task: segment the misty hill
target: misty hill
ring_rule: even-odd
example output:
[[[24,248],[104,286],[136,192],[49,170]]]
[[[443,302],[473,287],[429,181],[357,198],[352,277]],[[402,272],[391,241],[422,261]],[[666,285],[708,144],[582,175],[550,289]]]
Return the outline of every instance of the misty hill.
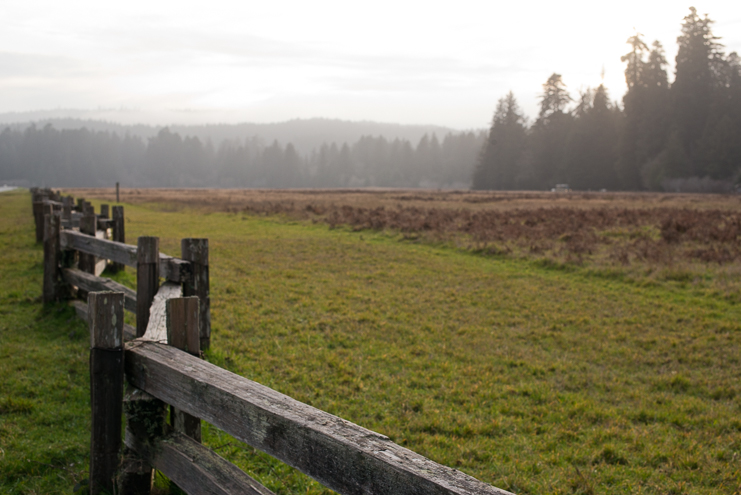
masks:
[[[145,139],[155,137],[161,129],[165,128],[182,136],[198,137],[203,142],[211,142],[217,149],[224,140],[240,140],[258,138],[264,145],[270,145],[274,140],[284,144],[291,143],[299,155],[306,155],[326,144],[336,143],[340,146],[345,143],[352,144],[364,136],[382,137],[389,141],[400,140],[417,144],[425,134],[430,136],[434,134],[441,138],[446,134],[459,132],[450,128],[432,125],[407,125],[361,121],[349,121],[319,118],[307,119],[298,119],[277,123],[252,123],[185,125],[175,124],[166,126],[138,124],[123,124],[105,120],[84,118],[92,112],[77,110],[51,110],[42,111],[0,114],[0,128],[9,127],[13,130],[22,130],[33,124],[40,128],[48,124],[59,130],[68,130],[85,128],[91,131],[113,132],[122,137],[127,134]],[[116,111],[104,116],[116,118]]]

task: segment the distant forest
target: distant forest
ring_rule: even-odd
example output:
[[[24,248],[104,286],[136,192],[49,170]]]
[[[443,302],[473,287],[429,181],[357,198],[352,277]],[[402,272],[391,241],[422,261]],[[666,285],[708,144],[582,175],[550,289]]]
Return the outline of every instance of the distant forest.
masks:
[[[42,186],[110,186],[118,181],[125,187],[230,187],[253,188],[323,187],[399,187],[500,189],[549,189],[560,183],[577,190],[646,190],[727,192],[741,183],[741,58],[735,52],[727,55],[712,29],[713,21],[691,8],[681,27],[674,78],[670,84],[664,48],[656,41],[650,47],[640,33],[628,38],[629,52],[624,56],[627,91],[621,103],[611,101],[605,86],[580,91],[576,97],[570,94],[560,74],[552,74],[543,86],[539,116],[530,124],[512,92],[499,100],[489,131],[454,132],[435,126],[397,126],[367,122],[345,122],[320,119],[272,124],[181,126],[161,129],[68,119],[9,125],[0,133],[0,182],[14,180]]]
[[[197,136],[183,136],[166,128],[149,138],[106,130],[72,129],[56,129],[51,123],[40,127],[34,126],[7,128],[0,134],[0,180],[24,180],[33,185],[64,187],[85,187],[112,186],[116,181],[127,187],[229,187],[250,188],[377,187],[468,188],[479,151],[487,137],[484,132],[447,133],[441,140],[434,134],[425,134],[414,144],[408,139],[362,136],[352,144],[322,144],[308,153],[300,154],[292,143],[283,145],[276,140],[267,145],[261,137],[222,139],[216,147],[209,138],[203,140]]]
[[[692,8],[684,19],[678,41],[674,83],[669,83],[664,49],[658,41],[649,46],[638,32],[627,40],[631,50],[623,56],[627,89],[621,106],[611,102],[604,85],[583,91],[575,98],[570,95],[560,74],[552,74],[543,86],[539,116],[530,126],[522,113],[512,92],[499,100],[486,143],[482,150],[473,178],[474,189],[545,189],[561,183],[578,190],[649,190],[719,192],[732,190],[741,180],[741,59],[735,52],[725,55],[722,45],[712,31],[713,21]]]

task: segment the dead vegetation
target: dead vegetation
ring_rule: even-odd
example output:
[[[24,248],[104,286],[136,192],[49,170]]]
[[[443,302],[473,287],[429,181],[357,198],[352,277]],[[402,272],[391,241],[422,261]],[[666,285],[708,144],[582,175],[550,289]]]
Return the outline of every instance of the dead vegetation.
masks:
[[[122,191],[123,202],[155,204],[164,209],[196,208],[201,210],[264,215],[284,215],[328,224],[331,228],[348,227],[356,231],[369,230],[399,233],[406,239],[453,243],[457,246],[486,254],[549,259],[567,263],[619,266],[675,267],[682,263],[722,266],[738,264],[741,259],[741,197],[727,195],[632,193],[580,193],[560,194],[535,192],[425,191],[388,189],[322,190],[136,189]],[[102,189],[70,190],[76,197],[111,199],[114,191]]]

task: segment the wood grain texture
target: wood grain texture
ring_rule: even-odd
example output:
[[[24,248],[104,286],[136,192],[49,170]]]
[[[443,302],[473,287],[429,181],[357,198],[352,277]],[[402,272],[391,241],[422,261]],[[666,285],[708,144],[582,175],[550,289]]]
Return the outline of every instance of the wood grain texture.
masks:
[[[234,495],[238,494],[255,495],[274,495],[272,492],[235,466],[224,459],[213,451],[180,432],[172,431],[150,443],[134,435],[131,430],[127,428],[125,442],[127,447],[135,451],[190,495]]]
[[[169,299],[178,298],[182,296],[181,286],[173,282],[165,282],[158,290],[149,309],[149,316],[148,325],[144,334],[141,338],[148,341],[167,343],[167,321],[166,304]]]
[[[136,313],[137,307],[137,294],[131,289],[107,278],[97,277],[79,270],[70,268],[62,268],[61,273],[62,279],[67,283],[88,292],[107,291],[120,292],[124,294],[124,308],[132,313]]]
[[[302,403],[259,384],[229,372],[174,348],[160,344],[135,341],[126,345],[126,377],[133,385],[190,414],[200,417],[238,439],[277,458],[310,476],[331,489],[343,495],[384,494],[412,495],[473,494],[503,495],[509,493],[479,481],[457,470],[443,466],[396,444],[384,436]]]
[[[90,349],[114,350],[123,349],[123,326],[124,294],[120,292],[108,291],[96,291],[88,294],[88,323],[90,331]]]
[[[174,297],[166,300],[166,316],[167,344],[196,356],[200,356],[198,318],[199,320],[199,301],[197,297]]]
[[[121,447],[121,423],[124,375],[123,374],[123,311],[124,297],[122,293],[106,292],[89,293],[88,304],[89,308],[90,350],[91,443],[90,460],[90,493],[94,495],[108,492],[112,494],[119,463],[119,455]]]
[[[129,266],[136,267],[137,253],[137,247],[117,242],[90,236],[69,230],[64,230],[60,236],[60,242],[62,249],[72,249]]]
[[[199,301],[197,297],[191,297],[174,298],[166,300],[167,327],[167,341],[169,345],[195,356],[200,357],[200,344],[198,320],[199,316]],[[184,412],[173,406],[170,410],[170,424],[178,431],[199,442],[201,441],[201,426],[200,419]]]
[[[209,268],[209,256],[208,239],[200,238],[187,238],[181,240],[181,255],[183,259],[191,263],[190,279],[183,281],[183,296],[197,296],[200,302],[199,333],[201,350],[207,350],[210,346],[211,320],[210,313],[210,291]]]
[[[113,241],[97,237],[97,232],[95,237],[70,230],[66,230],[62,232],[60,240],[62,249],[72,249],[123,265],[137,268],[137,246],[130,245],[115,241],[115,232]],[[190,262],[159,253],[159,276],[168,280],[181,283],[190,277]],[[114,215],[117,207],[114,207]]]
[[[87,323],[89,315],[88,306],[86,302],[79,300],[74,300],[70,302],[74,308],[77,316]],[[125,342],[131,341],[136,338],[136,331],[134,327],[125,323],[124,322],[123,329],[123,338]]]

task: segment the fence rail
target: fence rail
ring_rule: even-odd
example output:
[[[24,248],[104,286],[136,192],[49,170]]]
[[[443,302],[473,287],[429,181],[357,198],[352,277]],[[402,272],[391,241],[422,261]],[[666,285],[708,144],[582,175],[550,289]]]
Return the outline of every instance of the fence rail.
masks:
[[[134,386],[167,403],[211,423],[236,438],[287,463],[341,494],[373,493],[380,494],[501,494],[506,493],[454,469],[443,466],[394,443],[387,437],[320,410],[169,346],[156,343],[133,341],[126,346],[125,367],[127,380]]]
[[[189,494],[239,494],[271,495],[271,491],[200,443],[200,421],[205,420],[238,439],[285,462],[342,495],[379,494],[422,495],[504,495],[508,493],[397,445],[385,436],[308,405],[200,359],[201,352],[210,346],[210,289],[207,239],[182,239],[182,259],[161,254],[157,237],[140,237],[136,246],[124,244],[123,207],[113,207],[113,221],[96,217],[89,202],[78,199],[79,231],[74,230],[73,198],[37,189],[33,195],[34,214],[44,243],[44,303],[79,295],[88,298],[88,303],[73,301],[77,314],[88,322],[91,338],[91,437],[90,494],[113,492],[141,495],[151,492],[153,468],[157,468]],[[117,269],[127,266],[137,269],[137,291],[92,273],[95,267],[86,256]],[[124,309],[136,314],[136,328],[123,323]],[[98,227],[112,228],[115,241],[99,237]],[[125,441],[122,446],[121,415],[126,417]],[[131,385],[123,396],[124,381]],[[107,205],[101,213],[107,217]]]

